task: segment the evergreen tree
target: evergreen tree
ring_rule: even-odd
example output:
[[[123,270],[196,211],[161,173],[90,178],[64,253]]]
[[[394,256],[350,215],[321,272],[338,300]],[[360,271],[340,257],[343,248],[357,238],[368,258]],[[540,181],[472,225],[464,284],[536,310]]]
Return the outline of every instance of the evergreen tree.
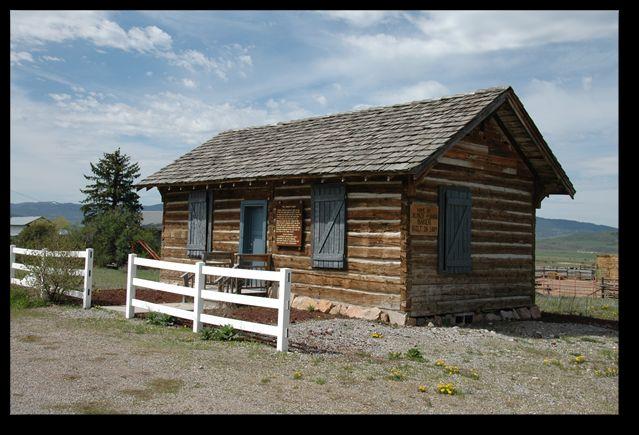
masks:
[[[86,195],[81,208],[84,215],[83,223],[88,224],[97,216],[109,211],[117,210],[130,213],[136,224],[140,224],[142,207],[139,201],[139,196],[134,190],[133,185],[134,181],[140,174],[139,164],[130,162],[130,157],[120,152],[119,148],[111,153],[106,153],[96,164],[90,163],[92,175],[83,175],[90,183],[80,191]]]

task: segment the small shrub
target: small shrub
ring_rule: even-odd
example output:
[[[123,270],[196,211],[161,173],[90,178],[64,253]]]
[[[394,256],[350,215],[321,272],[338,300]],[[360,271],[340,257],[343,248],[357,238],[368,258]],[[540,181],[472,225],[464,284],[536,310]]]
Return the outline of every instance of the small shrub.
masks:
[[[435,365],[441,367],[445,366],[445,361],[441,359],[437,359],[435,362]]]
[[[553,365],[558,367],[562,367],[562,366],[561,362],[557,359],[553,359],[545,358],[543,362],[545,366],[546,365]]]
[[[160,326],[171,326],[175,324],[176,318],[167,314],[154,312],[149,312],[146,318],[146,321],[148,324]]]
[[[419,385],[418,387],[418,391],[423,393],[427,391],[427,387],[424,385]]]
[[[377,332],[373,332],[371,335],[372,338],[383,338],[383,334]]]
[[[618,375],[618,369],[614,367],[608,367],[603,370],[595,369],[594,372],[596,376],[601,377],[613,377]]]
[[[326,380],[323,378],[317,378],[315,381],[315,383],[319,385],[323,385],[326,384]]]
[[[238,335],[234,328],[230,325],[225,325],[218,328],[206,327],[202,328],[201,332],[201,336],[202,340],[227,341],[232,341],[238,339]]]
[[[424,361],[423,355],[419,349],[415,347],[413,347],[406,352],[406,357],[411,360],[420,362]]]
[[[293,379],[298,380],[302,379],[303,375],[304,374],[300,371],[295,371],[293,374]]]
[[[454,395],[457,394],[457,390],[453,383],[439,383],[437,387],[437,392],[440,394]]]
[[[316,311],[316,307],[314,305],[310,304],[306,307],[306,309],[308,312],[312,312]]]
[[[262,378],[260,381],[261,384],[266,384],[270,383],[270,378],[266,377],[267,378]]]
[[[401,352],[389,352],[388,355],[388,359],[391,360],[397,360],[401,359]]]
[[[391,368],[389,372],[388,379],[396,381],[404,381],[406,378],[406,374],[401,368],[396,367],[392,368]]]

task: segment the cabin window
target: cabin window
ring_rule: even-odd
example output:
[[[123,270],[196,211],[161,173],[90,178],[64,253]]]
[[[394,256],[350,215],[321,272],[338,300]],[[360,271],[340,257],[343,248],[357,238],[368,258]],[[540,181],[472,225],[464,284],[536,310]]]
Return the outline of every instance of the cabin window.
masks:
[[[189,193],[188,216],[188,230],[187,253],[188,257],[203,258],[211,249],[212,208],[212,192],[205,190],[196,190]]]
[[[441,186],[439,190],[439,228],[438,241],[439,273],[466,273],[471,271],[472,264],[471,259],[471,193],[468,188],[456,187],[447,187]]]
[[[344,184],[317,184],[312,187],[312,255],[313,267],[320,268],[344,269],[344,264],[346,233],[346,192]]]

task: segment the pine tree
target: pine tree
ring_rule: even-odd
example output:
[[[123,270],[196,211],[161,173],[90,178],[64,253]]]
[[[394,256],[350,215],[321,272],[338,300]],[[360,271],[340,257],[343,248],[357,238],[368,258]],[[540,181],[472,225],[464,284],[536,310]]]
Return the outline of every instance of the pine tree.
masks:
[[[134,191],[133,184],[140,173],[139,164],[130,162],[130,157],[120,152],[119,148],[111,153],[106,153],[96,164],[90,163],[92,175],[83,175],[90,183],[81,192],[88,196],[81,202],[84,215],[83,223],[87,224],[97,216],[105,212],[117,210],[130,213],[137,219],[136,224],[140,224],[142,207],[139,201],[139,195]]]

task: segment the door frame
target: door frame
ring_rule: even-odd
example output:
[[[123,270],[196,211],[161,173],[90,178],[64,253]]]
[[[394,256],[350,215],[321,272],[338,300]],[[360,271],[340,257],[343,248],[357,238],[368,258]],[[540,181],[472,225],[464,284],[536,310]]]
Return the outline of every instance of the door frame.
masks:
[[[262,207],[264,211],[263,229],[264,239],[264,245],[265,255],[268,251],[267,227],[268,215],[268,200],[242,200],[240,207],[240,232],[238,252],[240,254],[244,253],[244,247],[243,243],[244,239],[244,227],[245,207]]]

